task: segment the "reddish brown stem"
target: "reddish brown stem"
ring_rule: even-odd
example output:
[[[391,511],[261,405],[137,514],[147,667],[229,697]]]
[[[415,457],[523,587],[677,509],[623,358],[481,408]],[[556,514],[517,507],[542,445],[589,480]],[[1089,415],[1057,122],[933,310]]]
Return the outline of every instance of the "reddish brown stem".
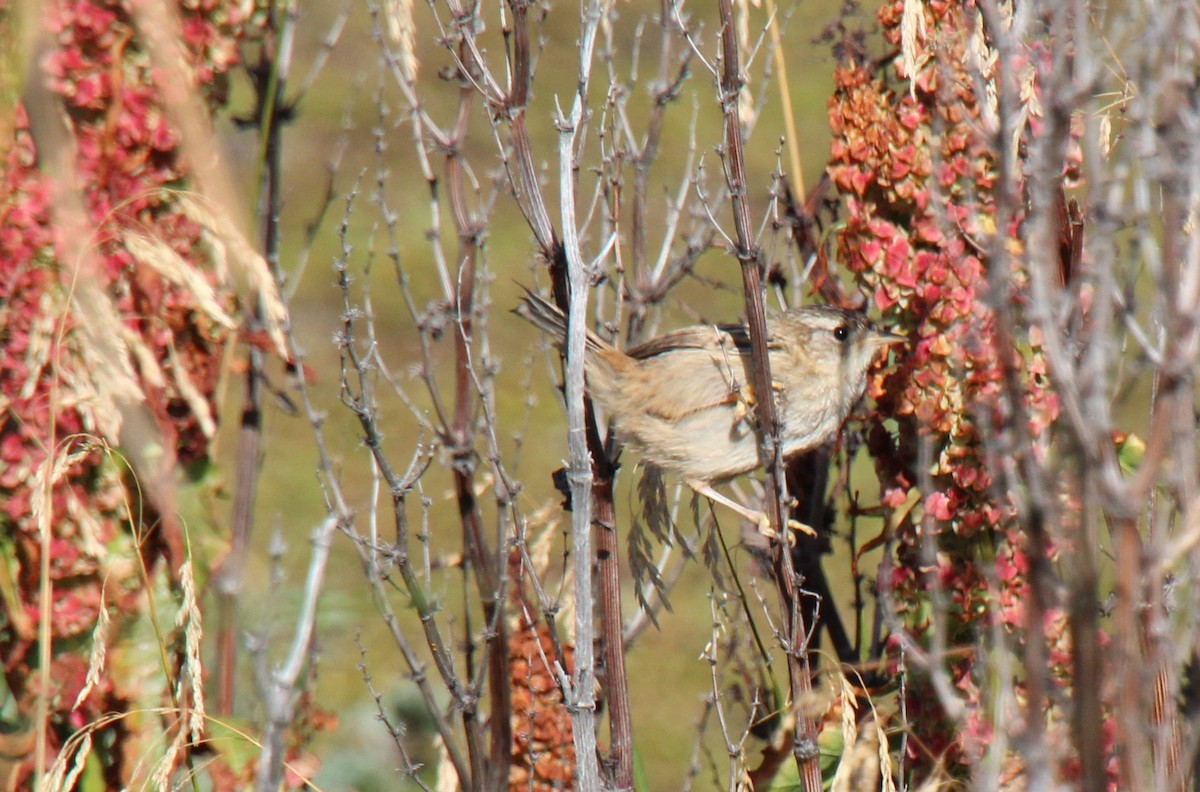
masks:
[[[595,529],[599,591],[598,602],[604,671],[603,683],[608,707],[611,746],[609,755],[613,772],[612,785],[617,789],[633,789],[632,719],[628,690],[623,639],[623,623],[621,615],[619,546],[612,493],[612,476],[606,479],[597,479],[593,492],[593,523]]]
[[[746,315],[750,333],[752,374],[756,391],[773,397],[757,399],[756,409],[760,434],[760,458],[766,471],[767,515],[779,538],[783,536],[781,475],[782,468],[778,435],[778,420],[774,400],[766,338],[761,256],[751,225],[738,99],[742,84],[731,0],[718,0],[721,22],[722,71],[720,81],[720,96],[724,120],[725,167],[731,198],[737,245],[736,255],[741,265]],[[771,542],[771,556],[783,619],[783,637],[787,650],[791,700],[793,706],[806,699],[811,690],[810,664],[805,643],[808,630],[799,604],[795,572],[787,543],[778,539]],[[807,792],[820,792],[822,783],[816,740],[820,724],[797,708],[794,729],[794,752],[798,770]]]
[[[218,614],[217,714],[232,715],[234,705],[237,647],[236,602],[242,591],[244,567],[254,526],[254,515],[261,462],[263,369],[265,354],[256,344],[249,345],[244,398],[237,447],[236,477],[229,552],[216,575]],[[259,242],[264,258],[272,267],[276,280],[280,280],[278,269],[280,178],[285,78],[278,57],[278,37],[281,20],[272,13],[257,63],[251,67],[256,94],[255,117],[263,144],[262,180],[259,186],[258,214]],[[256,333],[262,327],[262,306],[257,300],[253,307],[248,329]]]
[[[1143,694],[1144,670],[1140,655],[1138,604],[1141,589],[1142,545],[1135,519],[1118,520],[1113,527],[1114,555],[1122,561],[1117,566],[1114,615],[1114,650],[1111,668],[1118,682],[1115,702],[1119,767],[1119,787],[1123,789],[1142,788],[1139,782],[1145,780],[1142,770],[1146,766],[1145,743],[1143,732],[1145,698]]]
[[[504,611],[504,572],[507,567],[507,550],[501,546],[492,551],[484,532],[481,513],[475,495],[475,459],[472,408],[475,403],[475,387],[472,377],[472,348],[477,247],[482,229],[467,205],[462,167],[458,147],[465,139],[473,92],[465,87],[460,93],[459,111],[453,131],[452,145],[446,156],[446,179],[450,206],[459,244],[459,257],[453,297],[457,322],[455,338],[456,373],[453,423],[450,432],[455,449],[454,479],[465,550],[473,570],[482,608],[486,633],[486,657],[490,710],[490,739],[488,768],[477,780],[486,788],[495,789],[507,782],[512,749],[511,708],[507,622]],[[460,45],[459,54],[468,71],[476,74],[479,70],[468,47]]]
[[[486,662],[491,706],[489,764],[477,777],[483,788],[498,788],[508,776],[508,766],[511,753],[511,693],[509,685],[506,621],[502,612],[504,600],[496,559],[484,534],[482,519],[474,491],[474,451],[469,440],[472,434],[471,406],[473,402],[473,388],[470,376],[471,317],[474,287],[474,248],[465,247],[459,272],[456,305],[458,316],[458,330],[455,341],[457,368],[453,438],[455,445],[454,481],[465,550],[473,571],[482,607],[486,633]]]

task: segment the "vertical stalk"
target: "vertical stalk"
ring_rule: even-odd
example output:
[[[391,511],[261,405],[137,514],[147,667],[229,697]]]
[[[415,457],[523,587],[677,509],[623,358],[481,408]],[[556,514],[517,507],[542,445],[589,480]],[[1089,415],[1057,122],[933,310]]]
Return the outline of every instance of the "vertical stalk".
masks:
[[[600,633],[604,663],[606,702],[608,706],[610,737],[610,760],[613,770],[613,786],[617,789],[631,789],[633,784],[632,721],[626,671],[620,592],[619,542],[617,536],[611,474],[606,477],[597,476],[593,488],[593,524],[596,528],[597,571],[599,580]]]
[[[741,265],[746,315],[751,341],[751,360],[755,391],[761,395],[756,404],[760,443],[759,454],[766,472],[767,514],[777,538],[771,542],[771,556],[783,620],[782,637],[786,646],[791,704],[796,710],[793,736],[795,761],[806,792],[820,792],[822,783],[816,739],[820,725],[797,706],[811,693],[811,669],[805,642],[808,632],[799,603],[796,577],[789,549],[784,539],[782,459],[778,435],[779,429],[767,347],[761,256],[751,225],[738,99],[742,84],[731,0],[718,0],[721,23],[722,58],[719,90],[724,122],[724,153],[726,177],[730,192],[737,245],[736,254]]]
[[[244,568],[254,524],[254,513],[260,469],[262,430],[262,393],[264,353],[256,344],[250,344],[237,446],[235,487],[229,552],[215,576],[218,609],[217,664],[217,714],[228,715],[233,713],[236,661],[236,602],[242,591]],[[257,220],[260,248],[277,282],[281,280],[278,255],[279,233],[280,170],[282,155],[283,98],[290,61],[294,23],[288,11],[281,20],[279,6],[273,6],[270,11],[257,62],[251,69],[256,95],[255,117],[259,135]],[[263,327],[263,306],[261,298],[255,297],[248,329],[252,335]]]
[[[567,262],[568,326],[564,391],[567,411],[569,460],[568,477],[572,502],[571,548],[575,586],[575,671],[569,687],[579,790],[593,792],[601,788],[596,758],[593,637],[594,633],[591,524],[593,479],[584,400],[584,354],[588,292],[587,278],[581,261],[573,222],[564,222],[564,256]],[[560,120],[560,190],[564,216],[574,212],[573,173],[570,168],[573,130]]]
[[[487,667],[490,708],[489,762],[487,768],[477,779],[489,789],[500,788],[507,781],[512,748],[511,705],[508,653],[508,628],[504,611],[504,546],[490,551],[475,493],[474,433],[472,411],[474,388],[471,370],[478,232],[467,211],[461,166],[456,151],[447,156],[447,183],[460,245],[458,270],[453,293],[446,296],[454,303],[456,316],[455,351],[456,365],[455,404],[450,435],[454,450],[453,474],[466,555],[473,570],[483,613],[487,647],[484,661]],[[465,125],[460,125],[458,132],[465,131]]]

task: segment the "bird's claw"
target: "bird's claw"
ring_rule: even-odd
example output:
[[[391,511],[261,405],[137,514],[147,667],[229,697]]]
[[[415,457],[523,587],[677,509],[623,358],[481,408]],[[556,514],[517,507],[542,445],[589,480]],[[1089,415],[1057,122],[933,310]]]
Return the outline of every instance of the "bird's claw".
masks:
[[[802,532],[815,537],[817,533],[814,528],[802,522],[792,519],[788,519],[787,524],[790,531]]]
[[[779,534],[774,529],[768,515],[764,512],[758,512],[756,521],[757,523],[757,529],[759,533],[768,539],[773,540],[778,538]]]
[[[795,541],[794,532],[802,532],[811,536],[817,536],[816,531],[809,525],[793,519],[788,519],[786,523],[787,527],[787,540],[789,545],[793,545]],[[779,533],[774,529],[770,520],[765,512],[759,512],[756,519],[758,532],[768,539],[779,539]]]

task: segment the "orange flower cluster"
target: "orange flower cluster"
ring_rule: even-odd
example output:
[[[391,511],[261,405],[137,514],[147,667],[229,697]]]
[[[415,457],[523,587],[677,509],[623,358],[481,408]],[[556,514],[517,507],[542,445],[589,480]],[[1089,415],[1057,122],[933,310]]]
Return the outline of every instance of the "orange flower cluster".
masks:
[[[510,792],[547,792],[574,788],[575,755],[570,717],[562,701],[559,687],[553,671],[554,649],[547,627],[540,623],[535,626],[523,621],[519,628],[515,629],[509,641],[510,651],[513,744],[509,780]],[[567,674],[573,671],[573,648],[564,647]]]

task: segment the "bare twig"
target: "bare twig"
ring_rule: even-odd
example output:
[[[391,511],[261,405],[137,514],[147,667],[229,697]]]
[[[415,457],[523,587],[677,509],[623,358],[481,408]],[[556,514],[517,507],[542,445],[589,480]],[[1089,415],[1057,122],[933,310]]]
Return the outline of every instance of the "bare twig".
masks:
[[[559,132],[559,188],[563,235],[562,250],[567,266],[568,320],[565,389],[570,460],[567,474],[572,496],[572,551],[575,567],[576,664],[570,699],[575,724],[574,733],[580,790],[600,789],[600,777],[595,761],[596,753],[594,725],[594,664],[591,641],[593,619],[592,602],[592,460],[589,448],[584,397],[584,356],[589,279],[581,256],[575,220],[575,162],[573,153],[577,137],[587,119],[587,89],[600,10],[599,2],[590,2],[583,13],[578,88],[568,117],[559,112],[556,122]],[[613,707],[619,707],[623,721],[613,732],[613,750],[616,763],[613,787],[619,789],[632,788],[632,763],[627,692],[624,688],[623,647],[620,641],[620,615],[618,599],[615,616],[616,646],[608,650],[608,657],[620,665],[607,670],[620,684]],[[615,531],[610,515],[608,531]]]

